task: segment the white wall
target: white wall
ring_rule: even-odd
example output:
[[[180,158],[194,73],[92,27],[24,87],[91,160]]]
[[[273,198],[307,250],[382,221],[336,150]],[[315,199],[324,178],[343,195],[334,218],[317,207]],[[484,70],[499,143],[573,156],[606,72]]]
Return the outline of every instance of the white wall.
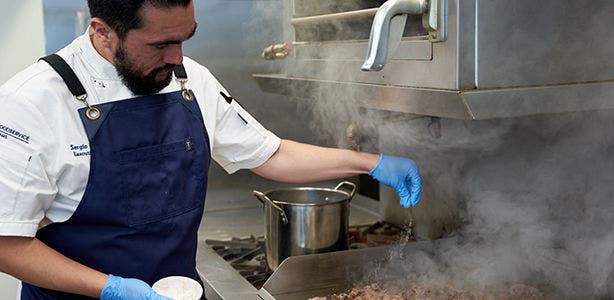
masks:
[[[45,48],[42,1],[40,0],[23,0],[19,1],[9,0],[0,0],[0,41],[0,84],[3,83],[19,71],[34,62],[45,54]],[[16,299],[18,281],[14,278],[0,272],[0,300],[12,300]]]
[[[4,82],[25,67],[31,64],[45,54],[44,24],[43,15],[42,0],[23,0],[19,1],[9,0],[0,0],[0,35],[0,84]]]

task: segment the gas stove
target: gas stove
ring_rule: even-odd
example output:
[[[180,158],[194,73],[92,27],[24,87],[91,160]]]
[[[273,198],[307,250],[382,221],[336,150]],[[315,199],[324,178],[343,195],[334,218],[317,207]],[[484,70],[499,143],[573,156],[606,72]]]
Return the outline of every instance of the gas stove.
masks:
[[[240,238],[234,237],[229,240],[218,240],[208,239],[205,241],[213,250],[233,267],[243,277],[256,288],[260,288],[272,273],[268,268],[266,263],[264,237],[262,236],[257,237],[253,235],[245,238]]]
[[[210,246],[213,250],[229,264],[244,278],[257,289],[261,288],[267,280],[274,272],[267,267],[265,252],[264,236],[252,236],[246,237],[235,237],[225,240],[206,239],[205,243]],[[391,245],[413,241],[415,240],[410,226],[402,228],[390,223],[383,221],[379,221],[371,224],[358,225],[350,226],[348,231],[349,249],[358,249]]]

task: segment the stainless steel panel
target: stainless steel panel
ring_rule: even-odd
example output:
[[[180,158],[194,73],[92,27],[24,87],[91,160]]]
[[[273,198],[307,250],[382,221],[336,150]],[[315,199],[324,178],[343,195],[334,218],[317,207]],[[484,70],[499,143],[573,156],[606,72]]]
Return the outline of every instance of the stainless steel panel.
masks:
[[[504,89],[455,91],[428,89],[409,88],[394,86],[355,83],[298,78],[290,78],[284,75],[256,74],[255,77],[263,90],[292,96],[303,97],[310,94],[335,99],[357,95],[362,95],[353,99],[357,105],[365,108],[409,113],[458,119],[486,119],[532,115],[536,114],[557,113],[614,108],[614,102],[611,97],[614,93],[614,81],[595,83]]]
[[[455,58],[456,56],[455,68],[458,82],[457,89],[464,90],[476,89],[475,72],[475,40],[476,10],[477,0],[463,0],[462,5],[456,1],[454,1],[458,11],[456,15],[448,15],[448,26],[452,26],[452,23],[456,24],[458,30],[454,33],[449,31],[448,34],[457,34],[456,40],[457,46],[454,50],[456,51]],[[436,47],[445,47],[442,43],[433,45]]]
[[[267,91],[298,96],[323,98],[353,96],[356,104],[364,107],[435,116],[466,119],[483,119],[611,108],[611,82],[614,78],[614,39],[609,38],[610,28],[614,28],[614,6],[611,1],[602,0],[585,3],[570,0],[520,1],[452,1],[447,1],[448,39],[440,43],[431,43],[426,40],[405,39],[381,72],[358,72],[362,61],[356,58],[367,46],[366,41],[314,43],[299,46],[295,57],[286,64],[286,77],[277,75],[267,76],[258,75],[261,88]],[[287,90],[291,87],[297,89],[296,93]],[[291,85],[281,87],[280,82]]]
[[[359,18],[372,17],[375,15],[378,9],[376,8],[369,8],[371,9],[366,9],[346,12],[330,14],[312,16],[293,18],[290,23],[295,26],[304,25],[308,25],[316,23],[337,21],[359,19]]]
[[[309,43],[302,45],[297,45],[297,54],[295,59],[288,61],[286,65],[286,73],[292,77],[367,83],[387,84],[394,85],[443,89],[459,89],[459,69],[472,78],[472,74],[468,66],[473,67],[473,51],[474,43],[467,41],[462,42],[463,50],[471,53],[467,55],[462,53],[469,61],[463,61],[459,67],[458,29],[458,1],[447,1],[448,39],[441,43],[430,43],[427,36],[420,37],[406,38],[395,52],[393,58],[381,72],[371,73],[359,71],[367,51],[368,40],[362,40],[350,42],[338,42],[342,45],[351,46],[345,50],[337,51],[340,47],[335,45],[318,43]],[[474,16],[473,1],[467,3],[463,2],[462,12],[469,15],[462,17],[468,20],[471,25]],[[360,56],[360,50],[365,51]],[[316,51],[319,47],[323,51]]]
[[[318,59],[341,60],[354,60],[359,61],[363,59],[366,53],[366,48],[367,44],[364,42],[355,42],[331,43],[311,43],[303,45],[295,45],[296,59],[302,59],[311,60]],[[426,61],[432,59],[432,48],[431,43],[426,40],[402,40],[392,57],[395,60],[421,60]],[[355,69],[354,73],[358,73]]]
[[[506,0],[478,1],[477,46],[477,79],[479,88],[531,86],[614,80],[614,40],[611,35],[614,24],[614,3],[609,0],[581,1],[569,0],[544,0],[540,1],[526,0],[510,1]]]
[[[385,69],[379,72],[363,72],[359,71],[362,61],[358,60],[301,60],[296,62],[288,72],[289,77],[304,78],[310,78],[322,80],[329,80],[353,83],[370,83],[377,84],[396,85],[406,87],[416,87],[446,89],[456,89],[457,81],[456,73],[452,70],[443,70],[446,69],[454,69],[455,63],[452,62],[444,68],[441,64],[430,61],[404,60],[390,60]],[[434,58],[437,54],[433,48],[433,52]],[[444,60],[436,60],[440,62]]]
[[[291,257],[284,261],[258,292],[258,296],[263,299],[290,300],[302,300],[317,296],[323,296],[336,293],[345,292],[370,273],[377,265],[386,261],[391,251],[397,251],[398,246],[387,246],[318,254]]]
[[[284,75],[256,74],[254,76],[264,91],[300,97],[307,97],[311,96],[317,98],[326,97],[330,99],[337,99],[351,96],[357,106],[361,106],[366,108],[444,117],[459,119],[474,119],[459,92],[446,90],[421,89],[379,85],[308,79],[290,78]]]
[[[308,0],[293,0],[293,12],[294,16],[299,17],[345,12],[379,7],[386,0],[359,0],[349,1],[327,0],[320,0],[316,1]]]
[[[258,299],[257,290],[213,250],[202,240],[198,243],[197,262],[197,269],[200,276],[203,280],[206,298],[210,300],[225,299],[233,300],[236,299]]]
[[[535,114],[558,113],[614,108],[614,81],[598,83],[522,88],[462,92],[462,95],[466,102],[472,115],[476,119],[485,119],[531,115]]]

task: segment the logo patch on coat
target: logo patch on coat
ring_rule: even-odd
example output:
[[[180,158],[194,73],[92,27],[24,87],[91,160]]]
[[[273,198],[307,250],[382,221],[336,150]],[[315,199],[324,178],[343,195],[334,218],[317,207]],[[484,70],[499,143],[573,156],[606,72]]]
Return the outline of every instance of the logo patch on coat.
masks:
[[[0,137],[5,139],[12,138],[24,143],[29,144],[30,140],[30,136],[19,131],[11,128],[2,124],[0,124]]]

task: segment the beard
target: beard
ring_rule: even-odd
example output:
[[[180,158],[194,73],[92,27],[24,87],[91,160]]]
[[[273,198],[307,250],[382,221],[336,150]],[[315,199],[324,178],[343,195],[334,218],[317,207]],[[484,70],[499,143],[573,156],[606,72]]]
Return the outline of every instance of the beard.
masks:
[[[148,74],[143,75],[141,71],[137,68],[134,65],[128,58],[123,43],[120,43],[115,54],[115,65],[117,72],[123,83],[127,87],[136,95],[143,95],[156,94],[165,87],[169,85],[173,75],[172,71],[176,65],[168,64],[163,67],[160,67],[153,70]],[[156,76],[161,72],[165,71],[169,71],[167,75],[164,79],[157,81]]]

